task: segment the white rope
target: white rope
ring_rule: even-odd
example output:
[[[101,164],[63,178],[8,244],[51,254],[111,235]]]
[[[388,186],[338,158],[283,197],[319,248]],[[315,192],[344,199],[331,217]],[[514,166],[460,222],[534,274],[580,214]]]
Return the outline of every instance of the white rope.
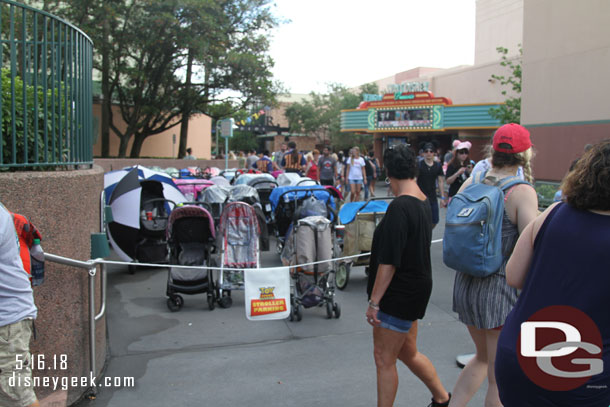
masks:
[[[312,262],[295,265],[270,267],[248,268],[211,267],[207,266],[191,266],[179,265],[163,264],[143,263],[139,263],[119,261],[113,261],[101,259],[96,259],[94,263],[103,264],[135,266],[154,267],[164,268],[171,267],[178,267],[182,269],[210,270],[225,271],[265,270],[274,269],[280,267],[287,267],[294,268],[326,263],[336,262],[370,255],[370,252],[366,252],[355,255]],[[443,239],[436,240],[434,240],[430,243],[438,243],[443,241]]]
[[[370,252],[360,254],[325,260],[295,265],[270,267],[248,268],[211,267],[207,266],[191,266],[179,265],[163,264],[143,263],[139,263],[119,261],[113,261],[100,259],[96,259],[95,262],[101,264],[136,266],[153,267],[165,268],[170,267],[178,267],[182,269],[210,270],[225,271],[234,271],[257,270],[264,270],[275,269],[279,267],[288,267],[293,268],[326,263],[334,262],[366,256],[370,255]]]

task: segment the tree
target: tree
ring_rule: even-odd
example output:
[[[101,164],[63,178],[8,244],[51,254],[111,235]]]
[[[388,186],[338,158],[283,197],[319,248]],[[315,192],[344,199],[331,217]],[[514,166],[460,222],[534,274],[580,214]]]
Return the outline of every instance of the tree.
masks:
[[[356,145],[369,145],[372,137],[368,134],[342,133],[340,121],[341,110],[356,108],[363,99],[363,94],[369,93],[378,94],[378,88],[376,84],[372,83],[361,86],[358,94],[339,84],[329,84],[328,93],[320,94],[314,92],[310,93],[310,99],[303,102],[293,104],[286,109],[285,115],[288,119],[291,132],[302,133],[316,136],[320,144],[324,144],[328,138],[335,149],[343,149]]]
[[[510,72],[509,76],[491,74],[491,78],[499,81],[502,86],[509,85],[513,92],[511,96],[507,97],[504,104],[497,108],[490,108],[489,113],[493,118],[500,120],[502,124],[511,123],[520,123],[521,98],[522,72],[521,60],[522,56],[522,48],[519,46],[519,57],[512,59],[507,58],[508,49],[503,47],[496,47],[497,52],[502,55],[502,61],[500,65],[508,68]],[[502,95],[507,96],[507,90],[502,90]]]
[[[214,113],[225,110],[226,116],[253,103],[271,103],[280,86],[271,81],[273,61],[267,54],[269,45],[265,35],[277,22],[270,12],[267,0],[113,0],[111,12],[104,8],[106,3],[101,1],[72,0],[63,2],[57,1],[53,11],[69,20],[82,23],[94,41],[97,53],[95,68],[102,73],[103,102],[119,104],[121,117],[127,124],[126,128],[120,128],[114,119],[110,108],[102,110],[108,115],[108,126],[120,139],[119,156],[126,156],[128,143],[133,139],[130,157],[138,157],[143,143],[146,138],[165,131],[182,122],[183,126],[179,151],[184,154],[189,117],[193,112]],[[212,108],[219,103],[223,109]]]

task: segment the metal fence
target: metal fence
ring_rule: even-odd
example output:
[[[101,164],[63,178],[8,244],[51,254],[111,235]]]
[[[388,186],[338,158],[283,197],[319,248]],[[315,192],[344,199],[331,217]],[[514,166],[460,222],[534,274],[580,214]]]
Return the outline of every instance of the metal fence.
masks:
[[[50,168],[60,166],[93,165],[92,93],[92,66],[93,44],[89,37],[77,28],[62,19],[40,10],[9,0],[0,0],[1,89],[0,96],[0,169],[31,167]]]

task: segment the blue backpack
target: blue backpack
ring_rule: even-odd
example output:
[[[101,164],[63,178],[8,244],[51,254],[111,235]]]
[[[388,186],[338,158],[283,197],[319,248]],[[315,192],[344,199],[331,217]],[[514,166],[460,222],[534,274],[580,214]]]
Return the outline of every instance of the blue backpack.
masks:
[[[453,197],[447,209],[446,220],[443,242],[443,261],[449,268],[477,277],[485,277],[498,271],[503,263],[502,246],[502,221],[504,210],[504,191],[515,185],[528,183],[515,176],[504,178],[492,185],[482,183],[486,173],[479,172],[474,175],[473,183]]]

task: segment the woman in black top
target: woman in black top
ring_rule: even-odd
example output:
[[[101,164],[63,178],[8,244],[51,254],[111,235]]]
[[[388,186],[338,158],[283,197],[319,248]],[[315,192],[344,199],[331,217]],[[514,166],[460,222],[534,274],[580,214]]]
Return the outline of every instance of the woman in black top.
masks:
[[[390,204],[384,217],[375,230],[372,245],[368,286],[369,304],[366,314],[367,322],[373,326],[374,354],[377,371],[378,406],[393,406],[398,384],[396,362],[399,358],[417,376],[422,380],[432,393],[432,407],[447,406],[450,396],[443,386],[431,361],[416,349],[417,319],[423,318],[430,296],[432,288],[430,250],[432,232],[431,211],[425,195],[419,188],[416,181],[417,171],[417,160],[415,155],[405,144],[384,151],[384,163],[387,171],[389,187],[396,198]]]
[[[472,165],[469,156],[469,151],[471,147],[471,143],[467,141],[458,144],[456,148],[456,154],[447,166],[445,178],[449,187],[448,196],[451,198],[457,193],[461,186],[470,176],[472,169]]]

